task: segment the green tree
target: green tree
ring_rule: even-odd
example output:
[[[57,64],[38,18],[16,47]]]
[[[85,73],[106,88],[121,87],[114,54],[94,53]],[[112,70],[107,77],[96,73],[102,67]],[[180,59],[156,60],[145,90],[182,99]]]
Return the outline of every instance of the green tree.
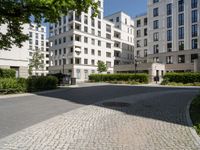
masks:
[[[30,24],[32,21],[40,26],[43,21],[46,22],[54,23],[58,21],[62,15],[67,15],[69,11],[75,11],[79,14],[82,12],[87,12],[89,7],[91,7],[94,11],[93,17],[94,16],[96,16],[98,12],[98,3],[93,2],[93,0],[0,0],[0,25],[5,24],[7,25],[7,32],[5,33],[0,33],[0,49],[6,49],[10,48],[13,44],[19,47],[23,46],[22,45],[22,42],[26,41],[28,39],[28,35],[23,34],[22,30],[24,24]],[[34,18],[33,20],[30,18]]]
[[[99,73],[106,72],[107,71],[107,67],[105,63],[102,61],[98,61],[98,69],[97,69]]]
[[[44,63],[42,61],[44,57],[45,56],[41,53],[40,52],[38,49],[33,55],[32,59],[29,65],[29,75],[32,75],[33,70],[35,70],[35,75],[36,73],[36,71],[40,69],[44,68]]]

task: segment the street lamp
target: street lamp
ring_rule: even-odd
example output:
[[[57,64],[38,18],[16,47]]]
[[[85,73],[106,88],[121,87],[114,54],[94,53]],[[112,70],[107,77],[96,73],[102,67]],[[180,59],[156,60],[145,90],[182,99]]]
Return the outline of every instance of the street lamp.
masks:
[[[62,58],[63,62],[63,76],[64,74],[64,60],[65,58],[63,54]]]

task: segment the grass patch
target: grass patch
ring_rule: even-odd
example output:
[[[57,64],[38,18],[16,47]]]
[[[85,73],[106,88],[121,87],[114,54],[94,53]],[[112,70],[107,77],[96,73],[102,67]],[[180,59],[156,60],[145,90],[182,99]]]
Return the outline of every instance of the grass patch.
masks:
[[[193,101],[190,108],[190,115],[194,125],[194,127],[199,135],[200,135],[200,95],[198,95]]]
[[[164,81],[160,84],[162,85],[175,86],[200,86],[200,83],[199,82],[189,83],[184,84],[184,83],[168,82]]]

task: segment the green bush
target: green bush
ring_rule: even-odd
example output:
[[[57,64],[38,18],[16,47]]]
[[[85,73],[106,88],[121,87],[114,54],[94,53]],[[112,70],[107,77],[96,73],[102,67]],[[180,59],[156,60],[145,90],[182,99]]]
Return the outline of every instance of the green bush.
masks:
[[[27,80],[27,91],[30,92],[34,92],[38,91],[49,90],[57,88],[57,85],[58,81],[56,77],[50,76],[41,76],[39,77],[29,77]]]
[[[26,90],[26,79],[18,78],[20,79],[10,78],[0,78],[0,93],[8,94],[11,93],[16,93],[25,92]]]
[[[91,81],[98,82],[104,81],[103,82],[115,81],[113,82],[120,81],[127,81],[131,82],[132,81],[142,83],[148,83],[148,75],[146,74],[135,74],[137,75],[133,74],[93,74],[89,76],[89,80]]]
[[[1,69],[0,67],[0,78],[15,78],[16,72],[14,69]]]
[[[196,83],[194,82],[199,83],[200,83],[200,73],[167,73],[164,77],[164,82],[163,80],[164,84],[166,82],[173,82],[186,84],[191,83]]]

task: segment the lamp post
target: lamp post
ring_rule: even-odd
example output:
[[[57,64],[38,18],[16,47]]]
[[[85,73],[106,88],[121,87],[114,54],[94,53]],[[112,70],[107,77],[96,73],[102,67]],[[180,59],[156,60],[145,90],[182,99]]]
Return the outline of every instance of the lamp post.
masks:
[[[62,58],[63,62],[63,76],[64,74],[64,60],[65,58],[63,54]]]

